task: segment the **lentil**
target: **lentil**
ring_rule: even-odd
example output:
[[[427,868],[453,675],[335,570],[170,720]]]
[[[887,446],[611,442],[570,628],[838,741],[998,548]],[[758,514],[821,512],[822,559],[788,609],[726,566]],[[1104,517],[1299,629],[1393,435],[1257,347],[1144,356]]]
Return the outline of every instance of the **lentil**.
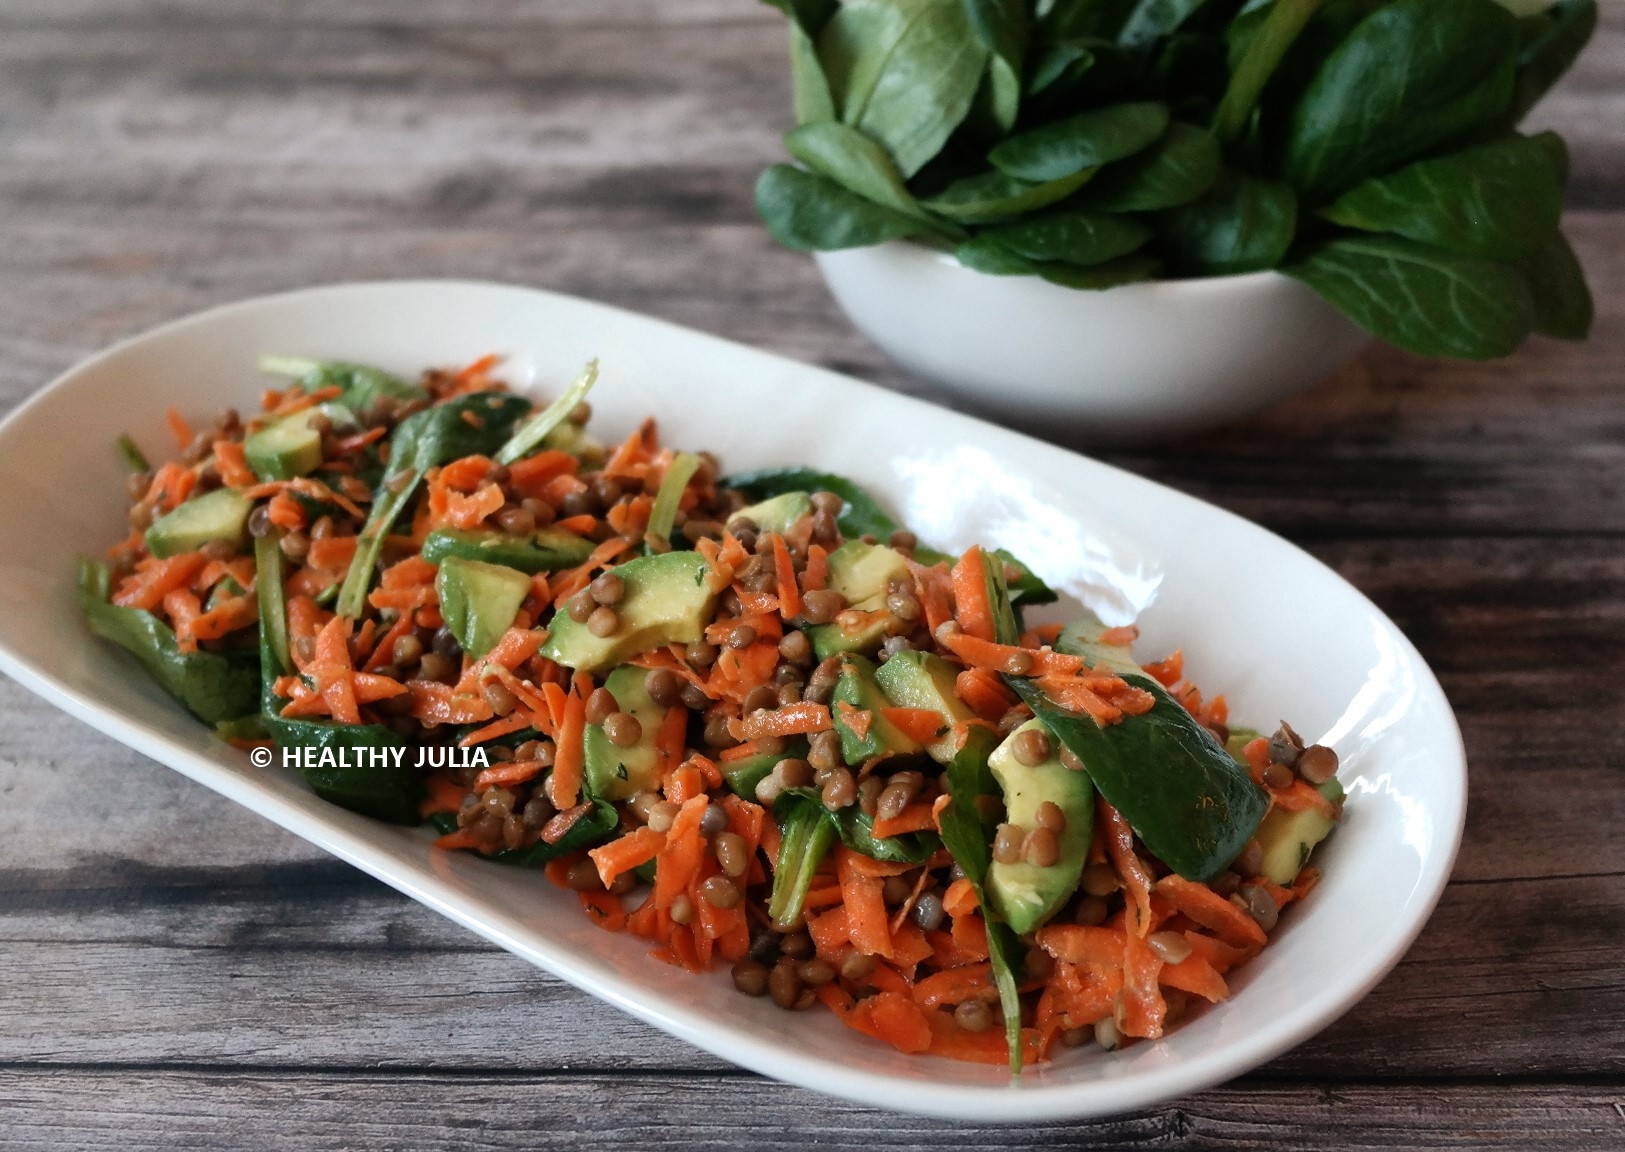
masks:
[[[998,863],[1009,864],[1019,862],[1022,857],[1025,835],[1020,827],[1009,823],[1000,823],[996,829],[991,851],[992,859]]]
[[[674,672],[663,668],[651,671],[645,676],[644,687],[652,702],[661,707],[666,708],[675,706],[682,702],[682,695],[685,682]]]
[[[588,724],[602,725],[607,717],[613,713],[619,711],[619,704],[614,695],[606,688],[595,688],[589,695],[585,707],[585,717]]]
[[[1339,766],[1337,754],[1331,748],[1317,744],[1304,749],[1296,765],[1297,773],[1312,785],[1321,785],[1335,777]]]
[[[1182,933],[1175,931],[1163,931],[1152,933],[1146,937],[1146,945],[1167,964],[1176,965],[1188,958],[1193,952],[1192,946]]]
[[[959,1004],[954,1011],[954,1020],[962,1030],[974,1033],[986,1032],[993,1024],[993,1014],[989,1005],[979,999],[972,999]]]
[[[617,711],[606,717],[603,722],[603,730],[606,737],[615,747],[628,748],[637,745],[642,736],[642,726],[638,719],[629,713]]]
[[[768,982],[769,994],[776,1005],[785,1010],[792,1010],[797,1006],[802,992],[803,986],[795,965],[781,961],[771,971]]]
[[[753,959],[747,958],[735,963],[731,970],[732,979],[737,990],[749,996],[760,997],[768,991],[769,971],[765,965]]]
[[[710,877],[700,885],[700,896],[711,906],[725,910],[737,907],[741,902],[743,895],[738,885],[727,876],[719,874]]]
[[[750,864],[750,858],[746,842],[739,834],[729,831],[724,831],[716,836],[713,845],[713,851],[723,872],[728,876],[737,879],[745,874]]]
[[[1012,739],[1012,752],[1018,762],[1029,767],[1040,765],[1050,759],[1051,749],[1051,742],[1045,731],[1040,728],[1031,728],[1021,732]]]
[[[600,605],[612,606],[621,602],[625,594],[625,580],[613,571],[606,571],[594,579],[589,585],[588,590],[593,601]]]
[[[593,635],[600,638],[607,638],[614,635],[620,629],[620,618],[614,609],[608,606],[599,606],[592,611],[587,621],[587,629]]]
[[[1023,856],[1027,862],[1039,867],[1052,867],[1059,861],[1059,848],[1058,839],[1055,832],[1048,828],[1040,827],[1033,830],[1028,834],[1023,849]]]

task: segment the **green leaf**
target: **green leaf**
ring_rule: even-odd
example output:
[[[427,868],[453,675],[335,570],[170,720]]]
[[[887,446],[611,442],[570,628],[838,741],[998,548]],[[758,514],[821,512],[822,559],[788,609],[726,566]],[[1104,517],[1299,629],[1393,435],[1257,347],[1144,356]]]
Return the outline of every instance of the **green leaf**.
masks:
[[[1094,63],[1094,55],[1087,46],[1072,41],[1045,46],[1030,67],[1026,85],[1027,95],[1034,96],[1041,94],[1054,85],[1069,77],[1073,80],[1079,79]]]
[[[1154,680],[1129,668],[1111,669],[1155,699],[1151,710],[1103,727],[1090,718],[1057,707],[1031,680],[1005,676],[1005,680],[1081,762],[1097,790],[1121,813],[1152,854],[1180,875],[1203,883],[1225,869],[1253,835],[1268,805],[1267,797],[1218,740]],[[1064,631],[1056,650],[1077,651]]]
[[[573,382],[548,406],[528,418],[497,451],[494,459],[505,466],[516,462],[539,448],[554,430],[564,424],[579,405],[585,400],[597,381],[599,374],[599,361],[595,358],[588,362]]]
[[[798,124],[836,120],[837,114],[834,97],[820,61],[814,41],[800,25],[792,23],[789,28],[789,56],[791,64],[793,110]]]
[[[1508,115],[1510,124],[1518,122],[1571,66],[1594,32],[1598,16],[1596,0],[1559,0],[1543,12],[1519,20],[1519,48],[1513,97]]]
[[[946,776],[950,801],[939,816],[943,842],[969,882],[983,910],[990,908],[984,889],[986,875],[991,862],[991,828],[983,821],[977,801],[980,796],[999,796],[999,789],[986,764],[999,739],[990,728],[972,726],[950,764]],[[1005,1022],[1011,1072],[1019,1073],[1022,1064],[1021,1009],[1016,973],[1022,966],[1023,947],[1008,926],[990,915],[985,915],[991,966]]]
[[[669,539],[682,496],[689,481],[700,466],[700,458],[693,453],[684,451],[675,456],[661,481],[648,517],[646,534],[665,542]]]
[[[1002,561],[991,553],[983,552],[981,556],[984,575],[994,627],[994,639],[996,643],[1013,646],[1019,643],[1021,628],[1012,604]]]
[[[280,532],[271,532],[254,540],[256,568],[255,578],[261,638],[273,657],[271,672],[273,677],[290,673],[295,669],[289,655],[289,640],[285,598],[283,554],[280,547]]]
[[[933,198],[922,202],[922,206],[937,214],[962,223],[983,223],[1005,219],[1041,209],[1064,200],[1079,189],[1095,175],[1096,169],[1087,170],[1056,180],[1038,184],[1020,180],[997,171],[987,172],[959,179]]]
[[[1588,335],[1594,318],[1594,304],[1579,261],[1563,234],[1554,230],[1523,256],[1520,266],[1528,282],[1534,305],[1534,330],[1544,335],[1569,340],[1582,340]]]
[[[1459,253],[1513,261],[1542,242],[1560,224],[1563,190],[1561,175],[1547,146],[1538,139],[1514,136],[1416,162],[1356,186],[1320,212],[1326,218],[1343,226],[1373,232],[1388,232]]]
[[[975,35],[963,5],[940,0],[855,0],[842,5],[825,26],[819,47],[842,120],[885,145],[904,176],[911,176],[938,152],[969,111],[989,54]]]
[[[91,632],[128,650],[160,686],[197,718],[210,725],[252,714],[258,706],[261,678],[257,667],[243,660],[206,651],[181,652],[173,630],[151,611],[117,606],[110,602],[111,578],[107,565],[83,559],[79,568],[79,604]]]
[[[807,168],[871,202],[929,224],[930,219],[914,199],[885,149],[864,134],[839,122],[829,121],[801,126],[786,135],[785,144],[791,155]]]
[[[1223,165],[1219,144],[1210,132],[1175,120],[1161,139],[1149,149],[1101,169],[1086,191],[1080,194],[1077,203],[1092,210],[1108,212],[1138,212],[1160,210],[1187,204],[1209,190],[1219,177]]]
[[[1027,9],[1024,0],[962,0],[972,29],[991,55],[976,102],[985,103],[988,117],[997,125],[1000,135],[1007,133],[1015,126],[1020,110],[1028,33]]]
[[[1169,113],[1166,105],[1154,102],[1122,103],[1086,112],[1020,133],[994,148],[988,157],[992,164],[1007,175],[1034,183],[1058,180],[1137,153],[1159,139],[1168,127]]]
[[[1297,200],[1290,186],[1228,169],[1209,192],[1195,201],[1162,214],[1157,218],[1163,252],[1172,270],[1180,276],[1229,275],[1276,267],[1285,256],[1297,229]]]
[[[1364,19],[1324,63],[1293,111],[1284,156],[1286,177],[1311,201],[1325,200],[1369,177],[1504,119],[1512,97],[1517,43],[1517,21],[1491,0],[1397,0]]]
[[[806,897],[819,866],[837,838],[836,826],[821,803],[797,792],[784,792],[774,802],[773,815],[780,828],[781,842],[774,873],[768,912],[774,924],[783,930],[789,931],[801,921]]]
[[[330,387],[343,389],[334,401],[358,414],[366,412],[380,397],[400,401],[428,398],[426,392],[391,374],[370,366],[336,361],[320,362],[288,357],[266,356],[259,361],[260,370],[268,374],[294,376],[298,387],[308,393]]]
[[[1100,264],[1133,251],[1152,237],[1151,228],[1128,216],[1063,208],[1013,223],[991,227],[983,231],[973,243],[991,242],[1030,260],[1060,262],[1087,266]]]
[[[1233,66],[1231,78],[1214,119],[1214,134],[1222,141],[1230,144],[1242,136],[1269,81],[1290,49],[1325,0],[1277,0],[1264,11],[1256,31],[1248,38],[1245,52]]]
[[[134,441],[128,434],[119,436],[117,443],[121,456],[127,468],[134,473],[146,472],[151,470],[151,465]]]
[[[843,188],[829,178],[779,163],[766,169],[758,180],[755,195],[757,210],[772,235],[784,246],[799,250],[832,250],[873,245],[928,230],[920,219],[877,204]]]
[[[1037,273],[1044,279],[1059,286],[1080,290],[1095,291],[1155,279],[1163,272],[1163,262],[1155,256],[1147,253],[1136,253],[1090,267],[1058,263],[1042,263],[1037,266]]]
[[[395,521],[411,500],[426,471],[468,455],[496,453],[511,436],[515,425],[532,407],[525,398],[505,392],[474,392],[414,413],[396,426],[389,439],[390,449],[388,473],[376,491],[354,555],[337,597],[336,612],[351,619],[361,615],[383,541]]]
[[[839,7],[839,0],[762,0],[762,2],[783,12],[791,21],[793,26],[798,27],[809,35],[816,35]]]
[[[1206,0],[1138,0],[1118,34],[1117,39],[1119,43],[1129,47],[1143,48],[1164,37],[1172,35]]]
[[[1382,236],[1349,236],[1321,245],[1302,260],[1282,270],[1303,281],[1371,333],[1399,347],[1421,355],[1481,359],[1498,358],[1512,353],[1530,333],[1535,313],[1530,288],[1517,268],[1485,259],[1449,253],[1401,238]]]

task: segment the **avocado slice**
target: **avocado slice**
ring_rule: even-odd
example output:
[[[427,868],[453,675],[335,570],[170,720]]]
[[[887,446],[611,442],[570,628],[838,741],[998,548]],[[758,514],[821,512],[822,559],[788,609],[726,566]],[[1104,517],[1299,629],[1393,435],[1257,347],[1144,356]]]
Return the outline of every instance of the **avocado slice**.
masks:
[[[502,565],[530,574],[573,567],[585,561],[595,546],[593,542],[575,534],[549,529],[540,530],[530,537],[519,537],[492,530],[464,530],[441,528],[430,531],[424,542],[422,557],[432,563],[441,564],[448,556]]]
[[[154,522],[145,533],[146,544],[153,556],[161,559],[196,550],[209,543],[220,540],[229,541],[240,546],[246,541],[246,522],[253,505],[251,501],[232,488],[220,488],[186,501]]]
[[[1256,838],[1263,849],[1262,875],[1284,888],[1291,885],[1307,863],[1315,847],[1337,827],[1337,819],[1329,819],[1319,810],[1311,808],[1292,813],[1276,807],[1265,816],[1256,833]],[[1341,805],[1346,793],[1335,776],[1318,787],[1317,791],[1335,805]]]
[[[777,754],[761,753],[722,765],[723,776],[730,789],[743,799],[756,802],[756,787],[783,759],[805,759],[810,751],[808,741],[800,736],[786,740],[784,750]]]
[[[828,562],[828,587],[842,594],[849,607],[862,612],[879,612],[883,614],[855,631],[847,632],[834,622],[809,628],[807,632],[817,657],[822,660],[844,652],[872,654],[889,634],[901,630],[901,623],[886,608],[889,581],[909,575],[908,562],[902,554],[887,546],[855,540],[847,542],[830,554]]]
[[[500,565],[448,556],[441,564],[436,579],[436,586],[445,623],[470,657],[477,659],[490,650],[512,624],[530,588],[530,579],[525,573]]]
[[[335,427],[355,424],[354,414],[342,404],[327,403],[283,417],[248,435],[243,442],[244,454],[248,464],[262,481],[285,480],[308,474],[320,466],[322,459],[321,433],[309,425],[312,418],[319,414],[325,416]]]
[[[643,652],[669,643],[691,643],[703,638],[704,627],[711,619],[715,596],[707,584],[709,566],[703,557],[691,551],[674,551],[669,553],[639,557],[612,569],[626,584],[622,600],[614,606],[621,622],[615,634],[600,638],[562,611],[555,614],[550,625],[551,634],[540,654],[568,667],[594,672],[621,664]]]
[[[866,735],[861,737],[842,720],[838,709],[832,709],[835,730],[840,735],[845,761],[853,766],[883,755],[911,755],[921,751],[921,745],[884,717],[882,709],[891,705],[875,683],[875,665],[865,657],[853,654],[844,659],[841,673],[832,694],[832,704],[844,703],[870,713],[871,717]]]
[[[952,729],[955,724],[975,718],[975,713],[956,696],[955,685],[957,673],[952,665],[935,654],[919,651],[903,651],[891,657],[881,664],[875,674],[876,684],[892,704],[901,707],[928,709],[942,715],[944,728],[942,737],[925,747],[927,752],[934,760],[945,765],[952,761],[955,751]]]
[[[589,795],[605,801],[625,801],[639,792],[657,789],[661,783],[656,743],[659,731],[668,710],[654,703],[645,688],[646,670],[625,664],[611,671],[603,685],[614,697],[620,711],[630,714],[640,723],[640,739],[630,747],[622,748],[610,741],[601,724],[588,724],[584,732],[584,773]]]
[[[741,509],[729,517],[728,523],[747,518],[756,524],[761,531],[784,534],[800,519],[811,512],[811,500],[808,492],[792,491],[780,494]]]
[[[1008,822],[1029,831],[1037,826],[1037,810],[1045,801],[1058,805],[1066,820],[1065,828],[1058,834],[1059,854],[1055,865],[1043,867],[1024,861],[1012,863],[991,862],[987,873],[986,888],[990,903],[1018,935],[1029,932],[1050,918],[1074,893],[1082,873],[1091,841],[1094,811],[1094,790],[1087,773],[1067,768],[1058,755],[1062,744],[1040,720],[1033,718],[1014,730],[989,757],[988,766],[1003,792]],[[1021,733],[1040,729],[1050,740],[1052,756],[1037,766],[1024,765],[1014,754],[1014,742]]]

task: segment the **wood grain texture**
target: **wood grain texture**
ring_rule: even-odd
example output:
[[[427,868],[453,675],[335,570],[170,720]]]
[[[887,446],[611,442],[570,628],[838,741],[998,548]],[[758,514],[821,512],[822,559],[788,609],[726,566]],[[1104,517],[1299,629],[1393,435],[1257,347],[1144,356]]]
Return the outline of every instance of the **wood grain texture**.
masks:
[[[1529,123],[1565,132],[1574,153],[1567,226],[1598,295],[1598,327],[1584,346],[1537,340],[1503,363],[1428,362],[1376,347],[1335,377],[1249,422],[1187,442],[1110,459],[1262,521],[1308,545],[1391,613],[1436,669],[1459,714],[1471,761],[1473,804],[1454,880],[1418,945],[1380,988],[1324,1034],[1235,1085],[1113,1122],[1009,1130],[929,1124],[766,1085],[592,1001],[188,781],[51,710],[6,680],[0,692],[0,1147],[555,1148],[587,1146],[989,1148],[1105,1144],[1183,1148],[1625,1147],[1625,912],[1625,699],[1625,306],[1625,4],[1607,0],[1597,41]],[[788,117],[781,17],[753,0],[352,0],[0,0],[0,413],[80,357],[159,321],[252,294],[350,278],[453,275],[534,284],[603,299],[932,397],[852,331],[803,256],[775,248],[753,217],[750,185],[778,157]]]

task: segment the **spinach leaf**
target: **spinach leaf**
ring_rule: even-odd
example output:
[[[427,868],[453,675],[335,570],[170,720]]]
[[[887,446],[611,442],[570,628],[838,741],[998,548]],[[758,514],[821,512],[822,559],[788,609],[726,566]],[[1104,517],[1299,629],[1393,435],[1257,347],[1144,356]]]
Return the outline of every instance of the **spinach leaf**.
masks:
[[[929,227],[918,218],[878,205],[851,192],[828,178],[780,163],[765,170],[758,181],[754,195],[758,212],[773,237],[787,247],[798,250],[830,250],[866,246],[926,231]]]
[[[792,89],[792,101],[796,122],[802,124],[836,120],[835,100],[818,54],[815,42],[801,26],[792,23],[789,28],[789,56],[791,63]]]
[[[1297,229],[1297,201],[1291,186],[1227,169],[1209,192],[1195,201],[1159,215],[1158,226],[1163,253],[1171,269],[1178,275],[1227,275],[1276,267],[1287,253]]]
[[[967,731],[966,738],[950,763],[946,776],[950,801],[939,817],[943,843],[967,878],[984,913],[991,966],[1004,1017],[1011,1071],[1018,1074],[1022,1066],[1021,1009],[1016,972],[1023,967],[1024,948],[1008,925],[992,917],[984,886],[991,859],[992,830],[982,817],[977,801],[980,796],[999,796],[999,788],[986,763],[1000,740],[992,729],[973,725]]]
[[[1118,810],[1156,858],[1186,878],[1205,882],[1226,868],[1253,835],[1268,806],[1268,798],[1218,740],[1154,680],[1140,672],[1131,660],[1100,661],[1086,636],[1098,633],[1098,621],[1087,618],[1064,630],[1055,648],[1101,663],[1154,698],[1152,710],[1105,727],[1055,705],[1031,680],[1005,676],[1005,680],[1083,764],[1095,788]]]
[[[830,121],[804,125],[785,135],[785,144],[791,155],[813,172],[832,180],[848,191],[884,208],[915,218],[926,228],[952,237],[963,236],[962,230],[953,225],[935,220],[919,206],[883,147],[862,133],[841,123]]]
[[[1424,355],[1486,360],[1511,354],[1532,330],[1534,305],[1528,283],[1515,267],[1482,258],[1454,254],[1398,237],[1378,236],[1348,236],[1325,243],[1282,271],[1304,281],[1368,331],[1405,350]]]
[[[393,375],[375,367],[337,361],[321,362],[289,357],[266,356],[261,358],[259,368],[268,374],[294,376],[298,387],[307,393],[334,386],[343,389],[334,400],[356,414],[364,412],[380,399],[405,400],[424,399],[428,396],[423,390]]]
[[[823,26],[839,7],[839,0],[762,0],[762,2],[779,10],[789,17],[793,24],[810,36],[816,36]]]
[[[646,538],[652,537],[663,543],[668,542],[683,493],[689,481],[700,466],[701,460],[697,455],[685,451],[677,454],[667,469],[658,489],[647,520]]]
[[[996,643],[1013,646],[1019,643],[1021,627],[1012,603],[1002,561],[994,555],[984,552],[982,556],[982,565],[994,626],[994,639]]]
[[[1544,335],[1570,340],[1582,340],[1588,335],[1594,316],[1594,305],[1580,264],[1567,240],[1559,230],[1550,232],[1520,259],[1520,267],[1528,281],[1534,304],[1534,330]]]
[[[1311,202],[1327,199],[1367,178],[1504,119],[1512,98],[1517,47],[1517,22],[1506,10],[1487,0],[1398,0],[1365,18],[1321,66],[1292,114],[1284,159],[1285,174]]]
[[[197,718],[210,725],[239,718],[256,710],[260,689],[260,677],[257,667],[238,658],[205,651],[181,652],[173,630],[152,612],[111,604],[111,575],[106,564],[82,559],[78,572],[79,604],[91,632],[129,651],[161,687]]]
[[[873,835],[873,817],[852,806],[831,813],[823,805],[819,792],[811,788],[795,788],[781,793],[774,805],[775,814],[783,807],[787,812],[798,800],[806,802],[809,811],[816,809],[831,826],[842,843],[850,850],[880,861],[916,864],[923,864],[942,846],[940,838],[934,833],[928,831],[878,838]]]
[[[272,532],[255,539],[256,585],[261,643],[267,648],[272,658],[265,673],[273,678],[292,672],[294,667],[289,654],[289,641],[283,573],[283,554],[280,547],[280,533]]]
[[[1356,186],[1320,212],[1322,216],[1343,226],[1373,232],[1389,232],[1450,251],[1505,260],[1517,260],[1559,227],[1563,192],[1562,178],[1547,145],[1536,139],[1514,136],[1419,161]]]
[[[818,868],[838,835],[835,825],[820,802],[792,792],[780,794],[773,807],[773,816],[780,826],[781,840],[768,911],[775,926],[786,932],[792,929],[801,921],[806,897]]]
[[[135,473],[151,471],[151,465],[134,441],[128,434],[118,437],[117,445],[123,460],[130,471]]]
[[[361,614],[383,541],[429,469],[469,455],[494,453],[507,441],[517,421],[531,409],[528,399],[508,393],[479,392],[463,395],[411,415],[396,426],[390,438],[389,474],[377,489],[353,559],[338,594],[337,612],[353,619]]]
[[[1008,175],[1031,182],[1054,181],[1134,154],[1156,142],[1169,126],[1168,106],[1154,101],[1110,105],[1036,127],[1011,137],[988,153],[991,164]]]
[[[964,223],[985,223],[1010,218],[1041,209],[1066,199],[1091,179],[1096,169],[1085,170],[1057,180],[1036,184],[995,171],[980,173],[960,179],[923,203],[923,207],[941,216]]]
[[[1070,41],[1045,46],[1031,65],[1025,89],[1029,96],[1039,96],[1053,85],[1068,79],[1075,83],[1094,64],[1094,55],[1086,44]]]
[[[1571,66],[1594,32],[1598,16],[1596,0],[1558,0],[1550,8],[1519,20],[1519,47],[1513,96],[1508,115],[1509,124],[1518,122]]]
[[[1117,35],[1118,42],[1128,47],[1143,48],[1164,37],[1171,35],[1199,8],[1204,4],[1206,0],[1138,0]]]
[[[1134,251],[1152,237],[1151,229],[1135,219],[1118,214],[1089,212],[1073,209],[1059,209],[1020,221],[985,229],[972,244],[993,243],[1032,261],[1052,261],[1080,265],[1097,265]]]
[[[1172,208],[1191,202],[1209,190],[1217,180],[1223,167],[1220,145],[1210,132],[1176,120],[1156,144],[1135,156],[1105,166],[1075,202],[1081,207],[1104,212],[1142,212]]]
[[[596,358],[588,362],[576,379],[548,406],[527,419],[496,452],[495,459],[497,463],[507,465],[515,463],[541,446],[551,433],[565,423],[571,414],[587,397],[599,377],[599,363]]]
[[[1088,37],[1115,40],[1139,0],[1054,0],[1054,3],[1040,3],[1037,7],[1037,23],[1040,31],[1049,39]]]
[[[1263,13],[1256,31],[1248,37],[1245,52],[1233,66],[1231,78],[1214,118],[1214,134],[1222,141],[1229,143],[1242,137],[1269,80],[1324,0],[1275,0]]]
[[[986,102],[989,117],[997,124],[1001,134],[1010,131],[1018,117],[1022,92],[1022,79],[1029,31],[1026,0],[962,0],[972,29],[990,55],[977,102]]]
[[[1053,262],[1037,262],[1034,266],[1037,275],[1052,283],[1072,289],[1094,291],[1155,279],[1163,270],[1163,262],[1155,256],[1147,253],[1135,253],[1089,267]]]
[[[736,474],[723,478],[720,485],[743,492],[751,501],[760,501],[791,491],[807,492],[828,491],[842,498],[845,505],[836,519],[843,536],[852,540],[869,534],[880,540],[887,540],[900,527],[861,486],[842,476],[803,467],[791,467]],[[1018,571],[1018,578],[1009,583],[1012,601],[1025,605],[1052,603],[1059,596],[1022,562],[1004,548],[992,552]],[[916,559],[924,565],[953,559],[937,550],[922,545],[916,548]]]
[[[912,176],[938,152],[969,111],[989,55],[978,39],[963,5],[930,0],[855,0],[842,5],[826,24],[820,48],[843,122],[869,135],[887,148],[904,176]]]

